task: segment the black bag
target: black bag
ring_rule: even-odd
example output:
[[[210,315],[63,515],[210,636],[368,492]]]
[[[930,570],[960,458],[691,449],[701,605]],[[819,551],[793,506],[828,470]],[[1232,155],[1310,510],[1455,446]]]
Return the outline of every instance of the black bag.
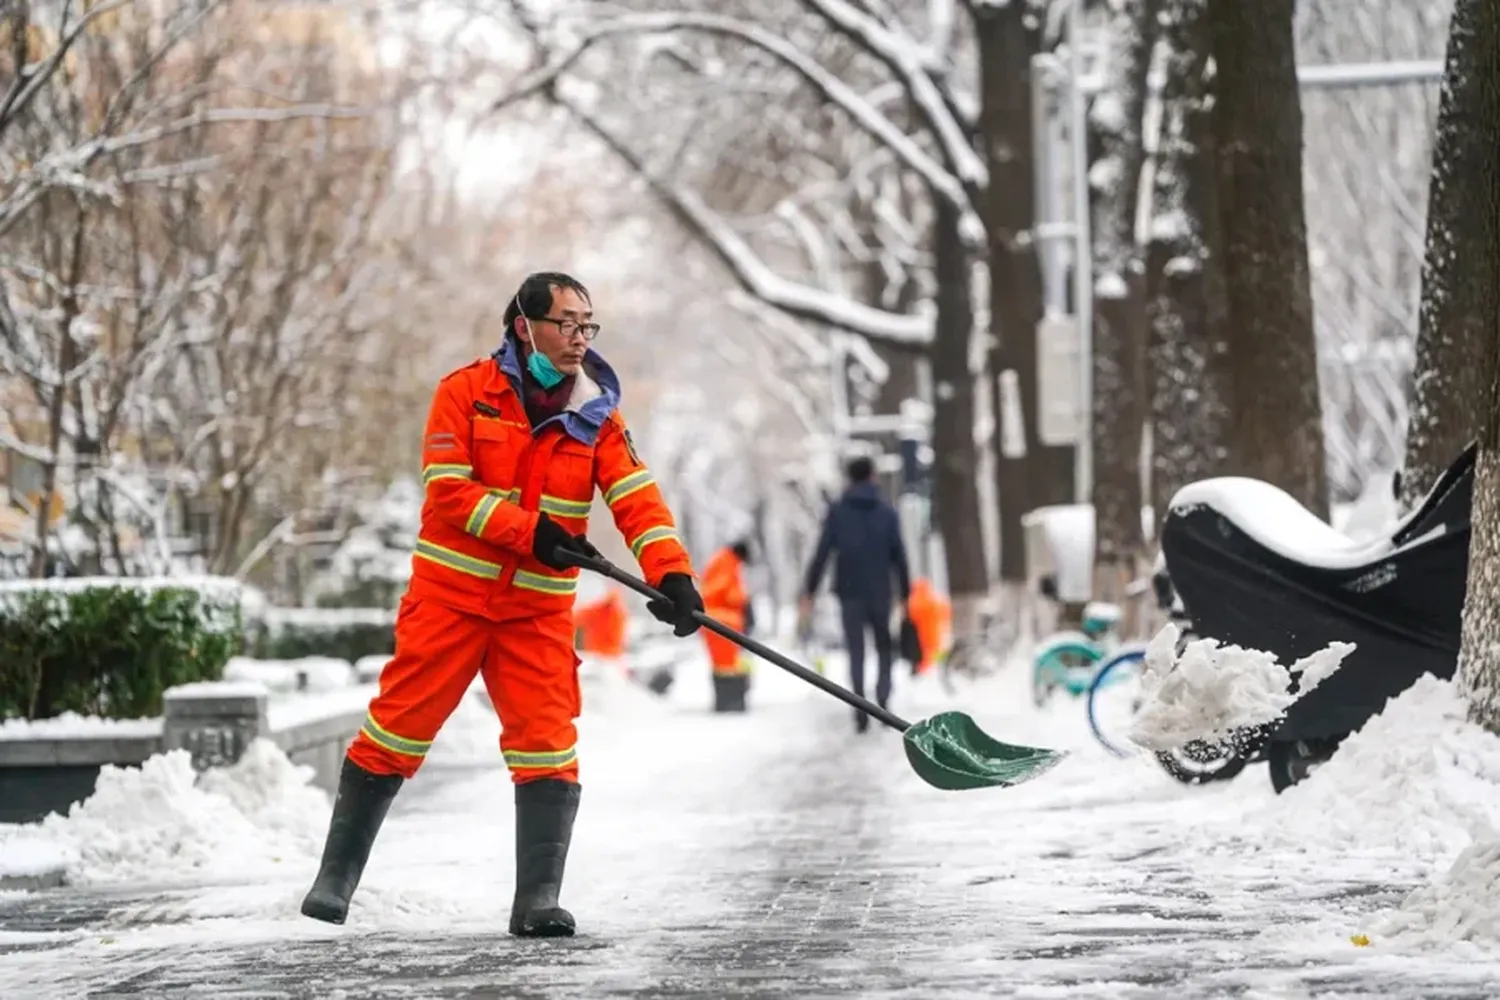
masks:
[[[904,616],[900,625],[899,640],[899,647],[900,657],[911,665],[913,673],[922,659],[922,651],[919,638],[915,624],[910,618]]]

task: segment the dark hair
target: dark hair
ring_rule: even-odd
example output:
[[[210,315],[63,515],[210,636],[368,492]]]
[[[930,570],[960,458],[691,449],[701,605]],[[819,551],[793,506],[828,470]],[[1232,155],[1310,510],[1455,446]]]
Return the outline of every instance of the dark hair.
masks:
[[[747,540],[739,540],[731,545],[731,551],[742,561],[749,561],[750,546]]]
[[[552,308],[554,289],[572,290],[591,302],[591,297],[586,287],[579,281],[566,273],[558,272],[535,272],[526,277],[515,295],[511,297],[504,314],[504,326],[507,333],[514,333],[515,319],[523,315],[529,318],[538,318],[546,316]]]
[[[870,481],[874,474],[874,463],[868,456],[861,456],[853,459],[846,465],[846,473],[850,481],[854,483],[862,483]]]

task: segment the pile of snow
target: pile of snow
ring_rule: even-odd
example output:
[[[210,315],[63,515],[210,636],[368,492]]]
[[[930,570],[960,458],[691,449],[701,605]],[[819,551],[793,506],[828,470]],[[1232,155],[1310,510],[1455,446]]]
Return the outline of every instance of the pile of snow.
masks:
[[[1234,731],[1275,722],[1298,697],[1314,689],[1337,669],[1355,646],[1337,641],[1286,668],[1271,653],[1218,644],[1217,640],[1206,638],[1187,643],[1179,656],[1176,651],[1181,631],[1169,621],[1147,647],[1140,677],[1141,709],[1134,715],[1129,740],[1149,750],[1169,750],[1193,741],[1219,742],[1231,737]],[[1294,677],[1300,676],[1300,692],[1294,695],[1290,690]]]
[[[1398,852],[1419,863],[1445,864],[1473,844],[1500,836],[1500,738],[1467,721],[1467,705],[1454,684],[1426,674],[1343,742],[1332,759],[1273,801],[1256,823],[1260,835],[1297,847],[1343,852],[1361,850]]]
[[[161,718],[118,719],[81,715],[71,710],[54,717],[34,720],[13,718],[0,721],[0,740],[94,738],[156,737],[161,735],[162,723]]]
[[[1460,854],[1450,870],[1440,876],[1431,884],[1414,891],[1397,910],[1376,918],[1366,933],[1380,944],[1409,950],[1438,949],[1463,957],[1477,958],[1500,951],[1500,840],[1491,839],[1471,846]]]
[[[262,660],[239,656],[230,658],[225,667],[223,676],[226,681],[258,681],[271,692],[284,693],[302,690],[319,692],[346,688],[356,682],[355,668],[346,660],[331,657],[313,656],[289,660]]]
[[[76,856],[59,843],[40,836],[24,828],[7,834],[7,827],[0,825],[0,877],[34,877],[65,868],[76,861]]]
[[[45,840],[70,860],[66,878],[74,884],[236,877],[275,871],[289,861],[315,860],[320,852],[330,809],[329,795],[310,784],[312,769],[292,764],[281,750],[267,740],[255,740],[235,766],[196,774],[186,751],[176,750],[150,757],[140,768],[102,767],[94,794],[72,807],[66,817],[54,813],[35,826],[0,828],[0,855],[10,842]]]

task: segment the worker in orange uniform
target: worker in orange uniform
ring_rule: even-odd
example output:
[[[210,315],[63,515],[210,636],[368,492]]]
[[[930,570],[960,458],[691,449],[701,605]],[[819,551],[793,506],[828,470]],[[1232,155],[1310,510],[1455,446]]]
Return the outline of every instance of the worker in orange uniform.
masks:
[[[610,589],[604,598],[577,610],[576,617],[579,634],[578,648],[584,651],[610,657],[620,657],[624,654],[629,615],[624,599],[616,589]]]
[[[318,875],[300,910],[309,917],[342,924],[375,838],[397,790],[417,771],[440,729],[479,672],[502,723],[500,747],[515,786],[516,885],[508,932],[521,936],[573,935],[575,920],[558,902],[580,794],[575,721],[581,709],[572,611],[580,556],[598,555],[585,536],[593,492],[598,488],[643,571],[665,600],[648,602],[648,610],[682,637],[698,629],[693,614],[704,609],[673,520],[618,411],[621,389],[615,372],[588,345],[598,333],[588,292],[576,279],[559,272],[528,276],[504,314],[505,338],[495,354],[452,372],[438,384],[423,438],[424,501],[409,587],[401,602],[395,628],[396,651],[382,673],[363,726],[347,751]]]
[[[705,567],[702,576],[702,596],[708,615],[727,627],[747,633],[753,620],[742,571],[749,558],[748,542],[739,541],[715,554]],[[743,712],[747,710],[746,698],[749,685],[748,666],[740,647],[716,633],[705,631],[703,635],[712,666],[715,712]]]
[[[928,579],[920,578],[913,581],[908,606],[908,613],[916,629],[921,649],[921,658],[919,663],[913,665],[913,674],[924,674],[935,662],[946,641],[946,634],[951,621],[951,610],[948,602],[937,593]]]

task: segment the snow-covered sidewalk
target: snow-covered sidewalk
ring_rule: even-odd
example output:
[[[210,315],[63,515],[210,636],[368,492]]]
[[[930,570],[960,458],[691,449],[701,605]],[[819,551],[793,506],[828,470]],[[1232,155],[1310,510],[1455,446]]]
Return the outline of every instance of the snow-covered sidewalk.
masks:
[[[854,733],[848,709],[769,666],[757,668],[749,716],[712,716],[700,646],[684,643],[687,663],[665,702],[606,673],[587,687],[582,734],[584,797],[563,900],[579,918],[581,936],[565,942],[515,942],[504,935],[512,878],[511,788],[494,749],[499,726],[477,698],[467,703],[440,738],[426,772],[398,798],[345,927],[331,928],[296,916],[320,846],[328,798],[291,781],[270,752],[195,788],[165,783],[148,809],[127,795],[97,817],[114,827],[112,841],[96,831],[84,886],[0,904],[0,995],[45,998],[125,991],[158,997],[238,993],[255,996],[536,994],[582,996],[1247,996],[1495,996],[1500,963],[1478,934],[1463,948],[1433,929],[1443,901],[1400,911],[1409,891],[1436,877],[1497,818],[1480,793],[1500,780],[1490,755],[1500,741],[1465,729],[1449,686],[1425,682],[1385,720],[1416,741],[1403,744],[1378,727],[1304,784],[1277,798],[1259,765],[1222,787],[1180,787],[1145,758],[1116,760],[1090,742],[1080,702],[1057,699],[1042,713],[1030,707],[1024,667],[963,692],[963,707],[997,738],[1076,751],[1048,776],[1016,789],[942,794],[911,775],[894,732]],[[902,681],[894,708],[911,719],[950,705],[935,683]],[[210,860],[171,831],[188,828],[216,845]]]

